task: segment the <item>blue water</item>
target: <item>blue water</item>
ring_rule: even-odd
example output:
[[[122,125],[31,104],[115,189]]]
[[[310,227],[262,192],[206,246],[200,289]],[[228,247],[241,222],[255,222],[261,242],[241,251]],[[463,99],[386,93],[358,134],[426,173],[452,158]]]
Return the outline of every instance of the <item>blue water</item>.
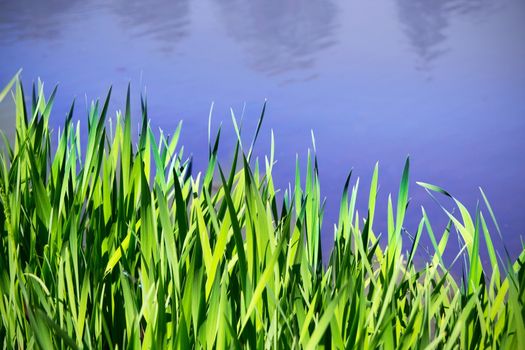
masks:
[[[447,223],[441,210],[414,181],[430,182],[445,187],[473,211],[480,197],[478,185],[484,189],[492,204],[510,252],[514,257],[521,251],[520,235],[525,234],[525,38],[525,2],[521,0],[353,0],[339,1],[331,0],[121,1],[0,1],[0,84],[5,84],[19,68],[23,68],[23,80],[27,85],[40,76],[49,91],[58,82],[59,92],[53,122],[58,128],[71,100],[77,97],[77,117],[84,121],[85,101],[104,96],[110,84],[114,87],[114,109],[122,107],[127,83],[132,82],[135,101],[141,91],[147,91],[152,126],[171,132],[181,118],[184,122],[182,141],[187,152],[194,154],[196,170],[203,168],[207,154],[207,123],[210,104],[215,101],[213,127],[224,121],[224,142],[221,151],[226,162],[233,149],[234,136],[229,110],[231,106],[239,118],[244,108],[244,126],[250,138],[264,100],[268,99],[267,114],[257,149],[260,155],[269,152],[270,128],[275,132],[277,164],[275,171],[278,186],[285,187],[293,177],[296,153],[304,163],[311,140],[310,131],[314,130],[319,160],[322,193],[327,199],[323,241],[326,247],[330,245],[341,189],[350,168],[361,178],[361,209],[366,207],[367,190],[375,161],[380,161],[379,215],[384,214],[388,192],[396,192],[405,159],[410,154],[412,166],[411,201],[406,228],[414,233],[424,204],[439,230]],[[0,105],[0,127],[12,133],[14,121],[8,104]],[[375,231],[385,230],[378,217]],[[449,200],[439,197],[447,208],[453,208]]]

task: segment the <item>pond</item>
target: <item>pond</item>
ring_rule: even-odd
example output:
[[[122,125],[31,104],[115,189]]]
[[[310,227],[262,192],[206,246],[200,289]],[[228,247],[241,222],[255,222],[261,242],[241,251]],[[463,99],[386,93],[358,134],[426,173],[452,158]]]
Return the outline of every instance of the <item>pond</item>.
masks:
[[[224,142],[221,148],[226,162],[232,151],[234,139],[230,106],[238,118],[244,113],[246,136],[251,137],[264,101],[268,99],[267,112],[258,145],[258,156],[269,152],[270,128],[275,132],[277,184],[283,189],[293,180],[296,154],[304,164],[308,148],[312,148],[311,129],[315,135],[322,191],[327,200],[323,242],[329,247],[343,183],[350,169],[361,178],[361,208],[364,208],[374,163],[380,161],[379,216],[385,213],[387,194],[396,192],[406,156],[411,155],[411,203],[406,224],[408,231],[416,230],[421,205],[430,208],[431,220],[445,225],[444,215],[424,190],[416,186],[415,181],[429,182],[446,188],[473,211],[480,196],[478,185],[484,189],[493,206],[508,247],[514,258],[521,250],[520,236],[525,232],[525,52],[525,2],[521,0],[385,0],[370,1],[306,0],[179,0],[45,1],[0,1],[0,84],[5,84],[21,66],[26,86],[40,76],[48,91],[59,82],[59,94],[52,123],[58,128],[73,97],[77,99],[77,117],[85,123],[85,102],[104,95],[113,84],[113,109],[123,107],[126,86],[130,81],[135,100],[146,89],[152,125],[171,133],[180,119],[184,120],[182,143],[195,160],[194,169],[202,169],[206,161],[208,113],[214,101],[213,128],[224,122]],[[0,110],[0,128],[13,131],[14,122],[5,103]],[[384,232],[385,226],[377,219],[376,232]],[[452,204],[440,197],[448,209]]]

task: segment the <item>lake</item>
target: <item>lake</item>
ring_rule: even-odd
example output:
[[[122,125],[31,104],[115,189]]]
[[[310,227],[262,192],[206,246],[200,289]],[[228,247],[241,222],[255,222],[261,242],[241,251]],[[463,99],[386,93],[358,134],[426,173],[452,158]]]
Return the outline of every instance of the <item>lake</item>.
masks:
[[[77,99],[76,117],[85,124],[85,102],[103,96],[113,84],[113,111],[124,106],[126,86],[131,81],[137,124],[139,120],[137,100],[141,91],[147,91],[151,125],[171,133],[180,119],[184,120],[182,143],[195,160],[194,172],[206,163],[208,114],[214,101],[213,130],[224,122],[221,152],[226,163],[233,149],[235,134],[231,125],[230,106],[238,118],[244,113],[245,136],[251,139],[263,102],[268,99],[267,113],[258,143],[258,156],[269,153],[270,129],[274,130],[276,146],[276,181],[282,189],[293,179],[296,153],[304,165],[308,148],[312,148],[311,129],[315,133],[322,192],[327,199],[323,238],[325,248],[330,246],[343,184],[350,169],[361,178],[361,206],[364,210],[374,163],[380,161],[380,189],[375,232],[385,232],[379,215],[384,215],[388,193],[396,194],[406,156],[411,155],[411,200],[406,227],[411,233],[416,229],[422,205],[430,211],[431,220],[444,227],[446,221],[440,208],[414,181],[424,181],[444,187],[473,211],[481,197],[477,186],[482,186],[493,206],[512,257],[521,252],[520,236],[525,232],[525,6],[524,0],[380,0],[372,1],[300,0],[90,1],[0,1],[0,84],[5,84],[20,67],[26,88],[39,76],[46,84],[47,92],[58,82],[59,92],[52,122],[58,129],[73,97]],[[0,108],[0,128],[12,132],[15,123],[6,102]],[[449,200],[439,197],[447,208],[453,208]]]

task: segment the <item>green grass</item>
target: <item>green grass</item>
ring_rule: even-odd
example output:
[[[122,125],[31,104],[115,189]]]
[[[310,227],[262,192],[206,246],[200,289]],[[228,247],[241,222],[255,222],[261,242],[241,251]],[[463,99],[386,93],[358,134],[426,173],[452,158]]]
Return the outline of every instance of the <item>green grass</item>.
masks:
[[[500,259],[493,247],[489,227],[499,228],[484,193],[484,214],[479,208],[472,216],[457,199],[457,213],[443,212],[450,220],[448,227],[435,231],[424,210],[412,243],[403,247],[403,223],[408,203],[409,163],[407,159],[396,200],[389,198],[387,218],[375,216],[378,168],[373,173],[366,215],[356,212],[357,184],[349,177],[344,187],[331,255],[322,263],[320,240],[323,211],[315,153],[308,154],[306,173],[301,174],[298,161],[294,186],[277,197],[272,178],[274,148],[262,167],[251,157],[255,138],[248,149],[238,140],[232,163],[223,168],[217,160],[220,131],[209,143],[209,161],[206,171],[193,177],[189,171],[191,161],[185,158],[178,144],[180,124],[171,137],[162,134],[155,136],[148,123],[147,104],[142,100],[142,126],[138,137],[132,136],[129,88],[124,113],[117,113],[111,124],[108,119],[109,93],[104,103],[92,103],[86,123],[72,123],[72,111],[58,134],[50,132],[49,119],[56,90],[46,99],[41,85],[33,87],[32,102],[26,105],[23,88],[16,78],[0,97],[12,95],[16,105],[16,135],[13,145],[7,139],[0,161],[0,340],[3,348],[29,349],[34,348],[181,348],[246,348],[445,349],[525,349],[525,249],[515,263]],[[463,280],[454,279],[442,258],[450,235],[460,233],[469,265]],[[422,236],[427,234],[435,250],[423,268],[414,266],[414,257]],[[492,268],[485,271],[480,259],[480,241],[485,240]],[[372,223],[383,220],[389,228],[380,243]],[[419,191],[427,190],[437,196],[451,196],[444,190],[422,182]],[[241,131],[234,121],[239,140]]]

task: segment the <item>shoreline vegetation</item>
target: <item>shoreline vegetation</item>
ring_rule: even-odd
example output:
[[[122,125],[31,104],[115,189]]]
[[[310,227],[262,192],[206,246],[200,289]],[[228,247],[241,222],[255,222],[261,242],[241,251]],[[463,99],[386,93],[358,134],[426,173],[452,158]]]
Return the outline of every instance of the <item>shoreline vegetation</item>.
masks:
[[[353,184],[350,174],[343,188],[339,218],[334,231],[334,245],[326,265],[322,263],[320,240],[323,211],[315,152],[308,154],[305,174],[298,169],[293,184],[278,201],[272,178],[274,160],[273,137],[270,154],[261,167],[251,156],[264,114],[264,108],[251,145],[242,144],[238,124],[232,118],[238,139],[232,163],[225,167],[217,159],[221,129],[209,141],[209,161],[206,171],[195,176],[190,173],[191,159],[186,159],[178,145],[181,123],[170,138],[162,133],[156,138],[149,125],[146,99],[141,98],[142,127],[135,144],[131,129],[130,91],[128,87],[125,110],[117,113],[114,122],[107,121],[111,90],[103,103],[93,102],[88,111],[87,130],[72,122],[73,105],[59,133],[57,145],[52,144],[49,120],[57,89],[46,99],[42,84],[33,85],[31,103],[26,103],[25,92],[17,76],[0,94],[0,99],[13,96],[16,108],[16,136],[13,144],[4,136],[5,148],[0,157],[0,338],[3,349],[105,348],[170,348],[375,349],[525,349],[525,248],[515,262],[495,251],[489,226],[501,236],[495,216],[483,191],[484,207],[471,214],[456,198],[457,214],[443,211],[450,221],[443,233],[435,231],[423,208],[417,232],[408,246],[403,246],[402,231],[408,201],[409,163],[407,159],[396,199],[389,197],[387,218],[374,216],[379,169],[376,165],[369,190],[368,212],[363,215],[356,210],[358,183]],[[441,258],[451,234],[459,234],[464,244],[461,257],[468,265],[461,279],[454,278]],[[421,237],[427,234],[435,250],[425,265],[417,269],[413,260]],[[417,183],[432,195],[453,197],[439,186]],[[379,220],[386,220],[388,230],[381,240],[372,227]],[[483,270],[479,250],[486,245],[491,271]]]

